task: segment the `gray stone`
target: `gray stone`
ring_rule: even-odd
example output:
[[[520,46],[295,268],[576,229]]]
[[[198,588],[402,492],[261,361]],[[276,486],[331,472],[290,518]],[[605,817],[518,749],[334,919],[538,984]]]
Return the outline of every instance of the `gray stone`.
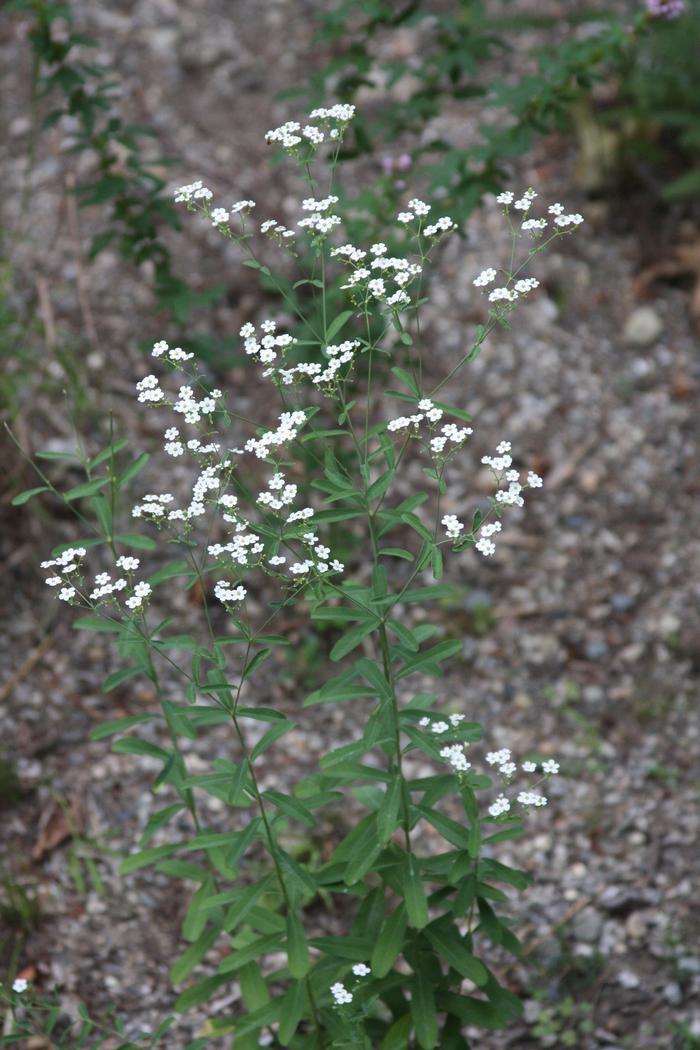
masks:
[[[592,908],[586,908],[576,915],[572,922],[572,930],[576,940],[585,942],[592,943],[598,940],[602,931],[603,921],[602,917],[599,912]]]
[[[656,341],[663,329],[663,321],[651,306],[639,306],[628,316],[623,329],[623,340],[630,345],[641,347],[649,346]]]

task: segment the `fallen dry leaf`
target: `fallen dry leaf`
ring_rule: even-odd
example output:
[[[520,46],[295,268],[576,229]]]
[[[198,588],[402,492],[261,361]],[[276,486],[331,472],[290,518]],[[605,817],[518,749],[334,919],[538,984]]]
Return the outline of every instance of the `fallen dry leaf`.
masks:
[[[693,284],[690,299],[690,314],[696,329],[700,332],[700,239],[694,241],[681,243],[675,247],[671,256],[647,268],[637,275],[634,284],[634,291],[640,297],[649,294],[650,286],[658,280],[686,277],[691,277]]]
[[[58,800],[52,799],[47,808],[43,811],[39,820],[37,841],[32,851],[32,860],[39,860],[66,840],[84,828],[84,813],[81,802],[75,797],[61,804]]]

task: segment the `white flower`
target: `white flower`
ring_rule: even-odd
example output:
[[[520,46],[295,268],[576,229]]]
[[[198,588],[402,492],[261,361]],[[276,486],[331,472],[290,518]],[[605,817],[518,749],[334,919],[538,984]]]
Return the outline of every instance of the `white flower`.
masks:
[[[28,986],[28,981],[23,978],[19,977],[14,980],[12,987],[12,989],[16,994],[21,994],[27,990]]]
[[[224,581],[220,581],[215,585],[214,590],[215,596],[224,604],[231,602],[236,602],[243,601],[247,593],[246,589],[242,586],[234,586]]]
[[[547,221],[544,219],[527,219],[520,225],[523,230],[541,230],[547,227]]]
[[[478,287],[484,287],[493,282],[497,276],[497,271],[492,268],[488,268],[481,271],[479,275],[473,280],[473,284]]]
[[[397,216],[397,220],[399,223],[406,224],[411,222],[415,217],[412,212],[400,212]]]
[[[499,771],[504,777],[509,778],[515,773],[517,768],[515,763],[511,762],[507,762],[499,767]]]
[[[76,592],[75,587],[64,587],[58,594],[58,598],[63,601],[69,601],[75,596]]]
[[[509,811],[510,809],[510,803],[504,795],[500,795],[492,805],[488,809],[489,814],[493,817],[497,817]]]
[[[500,749],[502,750],[487,753],[485,757],[486,762],[490,765],[496,765],[500,766],[510,761],[512,753],[510,749],[506,748]]]
[[[229,212],[222,208],[214,208],[211,213],[211,223],[215,226],[229,222]]]
[[[536,772],[537,766],[535,762],[527,760],[522,763],[521,767],[523,771],[530,773]]]
[[[440,754],[457,772],[465,772],[472,766],[465,757],[463,744],[452,744],[441,749]]]
[[[232,205],[230,210],[232,214],[238,213],[244,210],[249,209],[255,208],[257,206],[253,200],[241,200],[236,202]]]
[[[535,792],[523,791],[517,795],[517,800],[522,806],[529,807],[541,807],[547,805],[547,798]]]
[[[509,289],[505,287],[495,289],[489,293],[488,300],[490,302],[505,301],[514,302],[518,297],[518,293],[513,289]]]
[[[475,549],[479,551],[483,555],[487,557],[492,556],[496,550],[496,545],[489,538],[481,538],[475,542]]]
[[[140,563],[139,559],[135,557],[122,556],[117,559],[116,563],[117,567],[124,569],[126,571],[132,571],[138,568]]]
[[[426,715],[419,720],[418,725],[422,727],[428,727],[430,724],[430,720]]]
[[[543,486],[543,479],[537,474],[535,472],[529,471],[527,477],[527,483],[529,487],[534,488],[539,488]]]
[[[447,514],[442,518],[441,523],[445,528],[448,538],[455,539],[459,537],[460,532],[464,529],[464,525],[460,522],[456,516]]]
[[[448,731],[450,727],[447,722],[441,721],[437,721],[431,725],[431,731],[436,734],[440,735]]]
[[[430,212],[431,206],[416,198],[414,198],[408,202],[408,208],[412,210],[416,216],[425,216]]]
[[[352,993],[349,992],[342,983],[338,982],[331,986],[330,991],[337,1005],[349,1004],[353,999]]]
[[[520,294],[526,294],[530,291],[539,286],[539,281],[534,278],[525,278],[515,282],[514,286],[514,290]]]
[[[514,198],[514,194],[510,191],[505,191],[496,196],[496,202],[501,204],[508,205],[512,203]]]
[[[545,774],[550,775],[554,775],[558,773],[560,768],[559,764],[554,760],[547,760],[542,763],[542,769]]]
[[[371,972],[370,968],[364,963],[358,963],[352,966],[352,972],[357,976],[368,976]]]

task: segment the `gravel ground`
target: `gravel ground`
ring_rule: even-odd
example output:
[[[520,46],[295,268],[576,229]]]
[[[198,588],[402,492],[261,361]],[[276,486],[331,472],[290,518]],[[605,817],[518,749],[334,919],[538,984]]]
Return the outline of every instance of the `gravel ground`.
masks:
[[[498,856],[532,872],[536,883],[516,905],[529,962],[501,970],[512,988],[528,996],[525,1022],[508,1033],[479,1036],[479,1047],[685,1048],[679,1026],[700,1039],[700,970],[697,862],[700,739],[696,712],[700,649],[700,475],[697,470],[699,358],[684,288],[659,285],[647,302],[636,298],[634,279],[644,261],[639,243],[671,241],[675,230],[618,202],[587,201],[577,189],[571,143],[551,137],[513,169],[514,185],[534,185],[546,200],[563,200],[586,214],[585,228],[538,263],[542,288],[509,331],[499,333],[449,394],[476,419],[469,469],[452,477],[448,510],[458,512],[489,487],[478,460],[504,438],[512,440],[518,462],[543,473],[546,487],[508,522],[495,560],[461,557],[457,570],[461,596],[445,609],[445,629],[464,636],[463,660],[437,686],[446,704],[484,723],[487,740],[520,753],[535,749],[561,757],[564,775],[552,784],[549,809],[532,820],[532,834]],[[181,949],[178,924],[187,902],[183,888],[152,872],[119,879],[118,858],[129,851],[152,810],[151,764],[86,741],[90,729],[104,719],[148,709],[154,698],[146,684],[100,694],[99,681],[118,664],[101,637],[71,632],[69,619],[48,600],[36,564],[50,545],[73,534],[71,520],[39,508],[8,512],[11,492],[29,483],[5,447],[11,482],[3,499],[2,551],[6,624],[0,645],[3,746],[17,762],[22,796],[4,812],[2,868],[38,894],[43,919],[23,945],[21,965],[34,968],[41,987],[57,989],[69,1013],[79,995],[97,1012],[112,1004],[136,1026],[155,1023],[173,1004],[167,969]],[[199,175],[234,196],[285,202],[298,189],[292,176],[268,169],[261,134],[293,111],[273,101],[274,93],[299,82],[318,57],[310,42],[314,4],[238,2],[233,17],[222,0],[154,0],[108,7],[77,2],[78,19],[120,74],[130,115],[156,128],[163,146],[183,158],[182,180]],[[110,408],[138,443],[153,439],[131,403],[131,382],[144,372],[138,344],[163,336],[163,319],[153,316],[147,284],[107,252],[85,272],[80,251],[94,220],[82,212],[77,236],[67,210],[59,131],[41,141],[31,179],[30,222],[11,254],[16,295],[25,304],[47,289],[57,336],[31,365],[33,375],[15,427],[32,448],[60,447],[69,437],[63,409],[56,410],[67,354],[82,362],[83,417],[95,427]],[[500,213],[486,208],[473,220],[466,243],[455,240],[443,252],[423,330],[436,380],[448,369],[485,312],[471,278],[507,249]],[[234,253],[193,221],[175,243],[195,281],[225,280],[228,294],[210,313],[214,331],[231,333],[261,308],[250,273],[236,273]],[[15,229],[18,193],[26,176],[26,63],[2,63],[0,111],[9,133],[3,146],[5,224]],[[302,774],[349,732],[346,712],[315,707],[312,719],[284,739],[284,767],[270,768],[268,786]],[[299,688],[319,657],[298,624],[285,624],[301,656],[293,673],[274,667],[262,687],[281,710],[298,713]],[[532,1034],[539,1012],[567,996],[591,1006],[592,1033],[576,1028],[581,1012],[566,1023],[578,1042]],[[190,768],[229,751],[226,735],[217,731],[191,745]],[[2,55],[19,54],[26,22],[16,17],[0,26]],[[50,845],[62,829],[57,797],[70,801],[81,836]],[[444,134],[465,135],[479,115],[460,109],[440,118]],[[102,884],[82,887],[74,874],[76,855],[93,857]],[[179,1050],[205,1018],[187,1015],[168,1042]],[[96,339],[85,341],[85,297],[95,317]],[[214,1005],[223,1011],[237,1001],[234,985]],[[186,621],[194,610],[178,597],[175,611]],[[420,481],[418,464],[411,464],[406,488]]]

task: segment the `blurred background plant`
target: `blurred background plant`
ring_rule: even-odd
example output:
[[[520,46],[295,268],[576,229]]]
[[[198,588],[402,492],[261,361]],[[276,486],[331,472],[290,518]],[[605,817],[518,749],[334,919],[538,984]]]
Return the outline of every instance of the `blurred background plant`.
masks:
[[[85,175],[75,183],[74,192],[80,207],[103,205],[105,228],[91,239],[90,258],[115,243],[123,259],[137,266],[149,263],[157,309],[170,312],[179,323],[188,320],[194,307],[209,304],[219,291],[196,292],[173,270],[172,257],[163,237],[164,230],[181,226],[167,187],[166,171],[173,160],[155,154],[147,155],[145,140],[155,138],[154,129],[124,120],[120,112],[120,84],[103,64],[87,61],[83,54],[98,47],[99,42],[75,30],[70,4],[38,0],[12,0],[4,9],[9,13],[20,11],[31,15],[32,25],[28,38],[32,53],[31,84],[32,133],[27,161],[31,170],[38,133],[65,120],[68,133],[67,152],[89,159]],[[29,194],[29,178],[24,193]]]

